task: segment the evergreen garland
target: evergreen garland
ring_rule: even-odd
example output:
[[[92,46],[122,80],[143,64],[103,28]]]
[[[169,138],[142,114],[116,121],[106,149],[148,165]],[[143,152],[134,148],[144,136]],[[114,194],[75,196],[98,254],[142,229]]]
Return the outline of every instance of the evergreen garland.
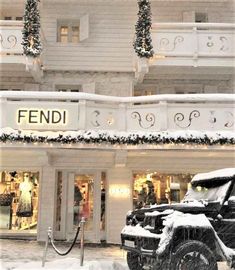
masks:
[[[124,135],[123,133],[116,134],[103,131],[102,132],[86,131],[80,131],[73,134],[63,133],[57,132],[53,135],[47,135],[44,133],[24,133],[20,131],[15,131],[9,132],[2,132],[0,135],[0,142],[5,143],[13,143],[17,142],[24,143],[37,143],[52,144],[56,143],[65,144],[98,144],[121,145],[145,145],[143,144],[162,145],[166,144],[175,145],[180,145],[184,144],[191,145],[205,145],[209,146],[216,145],[235,145],[235,136],[231,135],[228,136],[224,134],[216,133],[213,135],[209,135],[205,133],[201,133],[198,137],[190,133],[183,136],[179,135],[175,136],[166,132],[157,132],[154,134],[148,134],[128,133]]]
[[[136,36],[134,44],[133,44],[135,51],[139,57],[144,57],[149,58],[153,56],[154,54],[152,43],[151,35],[150,31],[151,27],[151,10],[150,1],[148,0],[138,0],[139,11],[138,14],[138,20],[135,26],[135,32]]]
[[[24,54],[27,56],[37,57],[41,54],[42,48],[40,38],[40,16],[38,8],[38,2],[41,0],[26,0],[24,19],[24,26],[22,32],[23,36],[23,40],[22,42]]]

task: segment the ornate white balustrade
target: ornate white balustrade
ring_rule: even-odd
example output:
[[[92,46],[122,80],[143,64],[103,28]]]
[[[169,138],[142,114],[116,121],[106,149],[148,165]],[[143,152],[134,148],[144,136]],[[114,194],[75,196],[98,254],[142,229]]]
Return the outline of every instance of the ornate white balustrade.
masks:
[[[22,42],[22,26],[23,28],[22,22],[18,21],[12,21],[0,20],[0,51],[1,55],[19,55],[23,54],[23,49],[21,44]]]
[[[165,95],[138,97],[120,97],[102,96],[93,94],[77,93],[39,92],[22,92],[0,91],[0,109],[1,119],[0,128],[10,127],[16,129],[45,130],[102,130],[125,131],[164,131],[187,130],[210,131],[234,131],[235,95],[231,94]]]
[[[235,24],[207,23],[155,23],[152,27],[152,33],[151,33],[155,55],[154,59],[152,60],[152,64],[157,65],[174,65],[209,66],[234,66],[235,50],[235,32],[234,34]]]

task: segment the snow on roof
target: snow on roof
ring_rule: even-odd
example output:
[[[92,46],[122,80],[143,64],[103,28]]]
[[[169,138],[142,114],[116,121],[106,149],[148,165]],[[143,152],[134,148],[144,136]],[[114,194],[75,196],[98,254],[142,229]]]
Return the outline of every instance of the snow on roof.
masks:
[[[235,168],[224,168],[226,169],[222,169],[213,171],[206,173],[200,173],[195,175],[192,180],[192,183],[195,182],[199,181],[215,179],[222,178],[230,178],[234,176],[235,176]]]

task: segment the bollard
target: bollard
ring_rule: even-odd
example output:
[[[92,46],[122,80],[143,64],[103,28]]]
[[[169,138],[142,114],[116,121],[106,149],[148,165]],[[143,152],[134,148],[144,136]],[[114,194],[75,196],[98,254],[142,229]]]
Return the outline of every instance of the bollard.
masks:
[[[47,236],[46,242],[45,243],[45,247],[42,260],[42,267],[46,266],[45,265],[45,263],[48,247],[49,238],[51,235],[52,231],[51,227],[48,227]]]
[[[83,266],[84,256],[84,233],[85,219],[83,216],[80,222],[81,224],[80,230],[81,228],[81,235],[80,246],[81,250],[80,261],[80,266]]]

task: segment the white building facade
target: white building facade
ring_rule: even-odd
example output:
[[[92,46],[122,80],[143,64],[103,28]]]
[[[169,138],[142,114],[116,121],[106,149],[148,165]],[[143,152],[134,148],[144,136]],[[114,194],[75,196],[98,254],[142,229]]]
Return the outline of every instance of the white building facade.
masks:
[[[36,238],[40,241],[45,240],[48,226],[52,227],[56,239],[69,240],[74,237],[77,223],[82,215],[86,217],[86,240],[98,243],[103,240],[109,243],[120,243],[120,230],[124,225],[127,211],[142,204],[173,203],[182,200],[194,173],[235,166],[234,148],[234,69],[235,13],[232,0],[183,1],[151,0],[152,24],[151,33],[155,55],[152,59],[139,58],[134,52],[133,45],[138,9],[137,1],[131,0],[66,1],[58,0],[42,0],[40,5],[42,52],[40,58],[32,59],[23,55],[21,46],[24,8],[25,3],[21,0],[13,0],[14,7],[4,0],[0,0],[2,12],[0,17],[1,39],[0,102],[1,158],[0,194],[11,194],[12,201],[10,205],[1,205],[1,237],[13,237]],[[22,201],[30,195],[27,209],[21,210]],[[154,197],[147,196],[153,189]]]

